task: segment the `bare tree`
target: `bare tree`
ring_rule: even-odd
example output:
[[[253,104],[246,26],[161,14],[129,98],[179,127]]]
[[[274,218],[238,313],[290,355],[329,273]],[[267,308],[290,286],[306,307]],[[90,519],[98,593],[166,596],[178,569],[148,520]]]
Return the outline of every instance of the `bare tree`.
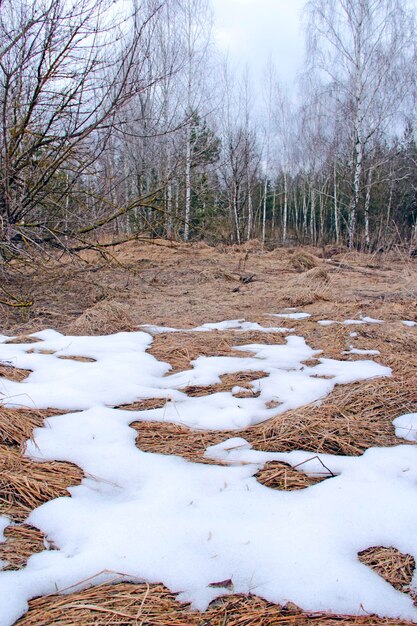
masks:
[[[309,0],[306,6],[309,23],[309,47],[308,56],[311,61],[310,71],[315,68],[323,83],[332,84],[334,94],[343,110],[348,126],[351,145],[352,177],[348,216],[348,242],[350,247],[354,246],[357,215],[360,202],[364,158],[366,147],[374,133],[393,118],[407,90],[406,74],[402,71],[404,67],[404,52],[409,51],[411,17],[408,12],[406,4],[399,0]]]
[[[161,5],[154,1],[146,13],[139,7],[116,23],[111,0],[81,0],[75,4],[59,0],[43,0],[35,4],[28,0],[3,0],[0,27],[0,102],[0,218],[1,238],[10,246],[18,239],[59,239],[62,230],[62,207],[83,176],[102,153],[111,134],[117,113],[137,90],[143,91],[153,79],[142,75],[143,64],[150,44],[153,26]],[[83,223],[78,229],[85,231],[93,225]]]

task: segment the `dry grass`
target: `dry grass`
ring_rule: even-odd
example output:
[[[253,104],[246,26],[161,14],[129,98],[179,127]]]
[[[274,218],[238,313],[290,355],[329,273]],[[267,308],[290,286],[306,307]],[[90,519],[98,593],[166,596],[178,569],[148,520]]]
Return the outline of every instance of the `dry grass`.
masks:
[[[359,560],[366,565],[374,570],[395,588],[399,591],[408,591],[411,583],[416,564],[414,558],[408,554],[403,554],[394,548],[373,547],[359,553]]]
[[[56,415],[62,414],[64,412],[54,409],[46,409],[42,410],[28,409],[13,409],[0,406],[0,445],[8,445],[13,447],[20,446],[28,439],[31,438],[34,428],[42,426],[44,419]]]
[[[131,307],[127,304],[111,300],[99,302],[85,311],[73,322],[68,326],[68,334],[82,335],[109,334],[117,332],[137,330],[137,326],[132,315]]]
[[[289,261],[291,266],[298,272],[304,272],[312,269],[317,267],[323,262],[318,258],[312,254],[303,250],[297,250],[294,254],[289,257]]]
[[[167,362],[172,366],[169,374],[190,369],[190,363],[200,356],[224,356],[241,357],[247,353],[234,350],[234,346],[243,345],[251,343],[267,343],[274,344],[286,342],[281,334],[253,332],[245,333],[236,333],[228,331],[215,331],[211,332],[181,333],[162,333],[155,336],[153,342],[148,351],[160,361]],[[272,317],[268,320],[262,320],[265,325],[272,322]]]
[[[188,605],[178,603],[173,595],[163,585],[130,584],[120,583],[116,585],[102,585],[67,596],[53,596],[31,600],[29,613],[15,624],[22,626],[70,626],[76,624],[88,625],[153,626],[307,626],[314,624],[321,626],[340,626],[340,624],[350,624],[358,626],[406,626],[408,622],[372,617],[329,616],[322,613],[303,613],[294,605],[290,603],[283,607],[269,603],[256,596],[245,597],[237,595],[220,598],[204,613],[193,612]]]
[[[29,557],[44,550],[45,548],[43,534],[37,529],[32,526],[25,524],[14,526],[9,526],[4,530],[5,543],[0,543],[0,559],[7,562],[6,570],[19,570],[25,566]]]
[[[370,447],[399,445],[391,421],[399,414],[416,411],[417,393],[415,382],[417,330],[402,327],[401,319],[417,319],[417,286],[416,261],[335,250],[319,259],[319,251],[264,250],[256,241],[240,247],[212,248],[204,244],[174,244],[155,240],[155,245],[130,244],[114,249],[115,260],[100,266],[95,252],[85,252],[84,259],[90,265],[62,263],[40,271],[29,268],[9,280],[14,289],[30,292],[36,303],[27,318],[14,311],[4,311],[3,330],[17,335],[13,342],[34,342],[27,334],[50,326],[69,334],[103,334],[135,329],[143,323],[190,328],[205,322],[244,318],[266,325],[277,325],[268,313],[279,312],[286,306],[307,307],[311,319],[287,323],[313,347],[322,350],[325,357],[352,360],[358,357],[340,354],[350,346],[381,351],[376,360],[393,368],[393,377],[338,387],[318,406],[311,406],[292,411],[240,432],[199,432],[171,424],[138,422],[132,425],[137,431],[137,445],[144,451],[178,455],[193,462],[214,463],[202,456],[206,448],[237,434],[247,439],[256,449],[272,451],[307,450],[357,456]],[[192,612],[161,585],[124,584],[98,586],[80,593],[31,600],[29,613],[18,622],[22,626],[110,624],[174,626],[267,626],[274,624],[303,626],[351,624],[373,626],[400,626],[406,622],[368,617],[325,616],[302,613],[295,606],[279,607],[255,597],[234,596],[217,600],[205,614]],[[80,483],[82,472],[70,463],[37,463],[21,457],[20,447],[46,417],[60,412],[0,409],[0,514],[8,514],[14,522],[22,522],[34,506],[67,493],[67,486]],[[190,369],[190,362],[200,356],[245,356],[232,347],[252,343],[285,343],[282,334],[242,333],[226,332],[162,334],[155,337],[150,351],[157,359],[171,363],[174,372]],[[360,554],[359,558],[401,591],[408,588],[415,563],[412,558],[391,548],[372,547]],[[23,524],[5,529],[7,541],[1,546],[0,557],[9,561],[12,568],[22,568],[28,556],[42,549],[43,539],[39,531]],[[258,472],[257,479],[268,487],[287,490],[302,489],[318,481],[275,461]],[[224,376],[219,386],[187,388],[190,396],[230,390],[234,385],[250,389],[249,382],[264,375],[263,371]],[[318,326],[317,319],[356,319],[362,314],[386,320],[382,326]],[[151,398],[120,407],[128,411],[164,407],[165,400]],[[28,374],[2,365],[0,375],[19,381]],[[244,284],[240,277],[253,274],[254,281]],[[353,330],[358,333],[357,339],[348,337]]]
[[[68,495],[67,488],[80,483],[83,477],[82,471],[74,465],[67,463],[54,462],[44,463],[37,463],[23,457],[19,450],[8,446],[0,445],[0,512],[16,521],[23,521],[33,509],[48,501],[58,497]]]
[[[31,371],[15,368],[10,364],[4,363],[0,363],[0,376],[8,380],[15,382],[20,382],[28,377]],[[1,383],[0,385],[0,391],[1,389]]]
[[[235,387],[241,387],[242,391],[236,394],[235,397],[256,397],[260,394],[256,390],[256,385],[252,387],[251,383],[267,376],[267,374],[263,371],[253,371],[249,372],[239,372],[235,374],[226,374],[221,377],[221,383],[215,385],[211,385],[203,387],[197,386],[189,386],[183,389],[183,392],[192,397],[199,397],[214,393],[225,392],[229,392]]]
[[[25,335],[21,335],[14,337],[4,342],[7,344],[26,344],[37,343],[41,341],[41,340],[35,337],[33,337]]]

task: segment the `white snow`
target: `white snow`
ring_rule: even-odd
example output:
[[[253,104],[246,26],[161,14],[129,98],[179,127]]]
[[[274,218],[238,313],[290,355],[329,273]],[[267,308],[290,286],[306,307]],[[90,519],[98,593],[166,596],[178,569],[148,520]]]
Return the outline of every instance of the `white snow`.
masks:
[[[0,515],[0,543],[1,543],[5,541],[4,534],[3,534],[5,529],[10,523],[10,521],[8,517],[6,516]]]
[[[405,320],[401,322],[408,327],[413,327],[417,325],[417,322],[409,320]]]
[[[0,516],[0,543],[2,543],[6,541],[6,540],[3,533],[5,528],[10,524],[10,521],[8,517],[1,515]],[[0,560],[0,570],[2,570],[7,564],[7,562],[1,559]]]
[[[227,320],[222,322],[212,323],[208,323],[189,329],[179,329],[170,327],[158,326],[147,324],[142,325],[139,327],[153,335],[165,333],[180,333],[207,332],[217,330],[231,330],[239,332],[247,332],[254,331],[268,333],[283,333],[292,332],[293,329],[282,327],[265,327],[255,322],[248,322],[243,319],[239,320]]]
[[[325,611],[357,615],[376,613],[382,616],[417,621],[417,611],[410,596],[395,589],[357,559],[358,552],[374,545],[393,546],[417,558],[417,447],[409,445],[369,450],[358,459],[311,452],[257,452],[239,437],[208,449],[205,454],[228,465],[207,465],[188,462],[179,457],[143,452],[134,443],[138,433],[129,426],[134,421],[170,421],[202,429],[237,429],[326,396],[337,385],[391,374],[391,370],[369,360],[350,362],[317,357],[320,352],[309,347],[302,337],[289,336],[283,345],[251,344],[237,347],[234,357],[198,357],[187,371],[169,375],[169,365],[160,362],[146,352],[153,338],[144,332],[115,334],[107,337],[66,337],[51,330],[35,334],[42,341],[34,344],[0,344],[0,359],[33,372],[19,384],[0,378],[3,404],[84,409],[47,419],[26,444],[26,455],[38,461],[58,460],[76,463],[86,474],[80,486],[70,487],[71,497],[60,497],[35,509],[26,521],[40,529],[57,548],[31,556],[24,570],[0,572],[0,616],[0,626],[11,626],[27,609],[27,601],[33,597],[115,580],[160,582],[201,611],[217,596],[234,593],[256,594],[274,603],[292,602],[309,611]],[[302,491],[288,492],[265,488],[253,475],[269,460],[281,461],[309,474],[330,477],[323,482]],[[203,397],[188,397],[184,391],[188,385],[213,385],[224,373],[264,371],[268,377],[253,380],[252,387],[260,397],[238,398],[231,392],[213,393]],[[165,408],[133,412],[110,407],[147,397],[167,398]],[[82,356],[92,358],[94,362],[65,361],[58,356]],[[317,365],[305,366],[305,360],[318,359]],[[280,404],[275,409],[266,408],[270,401]],[[211,584],[231,580],[224,588]]]
[[[153,339],[146,333],[121,333],[104,337],[70,337],[45,331],[40,342],[33,344],[0,344],[0,359],[20,368],[31,370],[29,377],[20,383],[0,377],[0,393],[5,406],[53,407],[65,410],[81,410],[96,406],[115,406],[133,402],[140,398],[165,398],[167,402],[163,408],[144,411],[137,417],[151,421],[170,421],[195,428],[216,429],[243,428],[267,419],[278,413],[316,401],[331,392],[335,385],[371,377],[390,375],[391,370],[368,360],[353,364],[346,362],[330,361],[328,367],[323,369],[327,361],[323,358],[315,367],[307,367],[302,364],[320,353],[308,347],[302,337],[288,336],[284,345],[251,344],[238,347],[236,351],[252,352],[254,357],[200,357],[191,363],[193,369],[167,376],[170,366],[157,360],[145,351]],[[241,399],[228,392],[213,393],[208,401],[206,397],[189,397],[180,390],[192,385],[205,386],[220,383],[222,375],[226,374],[263,370],[269,377],[258,380],[254,377],[253,387],[261,393],[259,397]],[[93,357],[94,362],[82,362],[58,358],[59,356],[81,356]],[[267,409],[266,404],[272,401],[281,403],[279,409]],[[42,354],[47,349],[55,354]],[[332,376],[331,380],[319,377]]]
[[[344,320],[343,324],[348,325],[370,324],[380,324],[385,323],[381,320],[370,317],[364,316],[366,317],[362,316],[358,320],[354,319],[350,319]]]
[[[324,326],[328,326],[332,325],[336,323],[338,323],[332,320],[323,319],[325,320],[319,320],[318,323],[319,325]]]
[[[358,337],[358,333],[356,332],[352,332],[348,334],[350,335],[349,336],[352,338]]]
[[[392,422],[395,427],[395,433],[397,437],[402,438],[409,441],[417,442],[417,413],[411,413],[409,414],[405,414],[398,417]]]
[[[343,351],[342,354],[349,354],[364,355],[373,356],[380,355],[380,351],[371,349],[369,350],[363,349],[359,349],[355,348],[351,345],[349,350],[347,351]]]
[[[292,313],[270,314],[273,317],[295,320],[302,320],[311,317],[311,314],[310,314],[303,312],[294,312]]]

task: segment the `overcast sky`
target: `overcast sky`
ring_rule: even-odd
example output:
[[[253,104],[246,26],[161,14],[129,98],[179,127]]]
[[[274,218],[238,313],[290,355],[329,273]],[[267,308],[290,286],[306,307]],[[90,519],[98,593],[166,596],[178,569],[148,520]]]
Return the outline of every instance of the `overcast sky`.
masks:
[[[260,77],[269,57],[272,58],[278,70],[279,76],[284,83],[291,84],[302,63],[304,50],[304,42],[301,21],[301,12],[305,0],[212,0],[215,13],[216,25],[215,33],[219,48],[224,51],[228,51],[230,59],[233,64],[239,63],[243,66],[247,63],[254,78]]]

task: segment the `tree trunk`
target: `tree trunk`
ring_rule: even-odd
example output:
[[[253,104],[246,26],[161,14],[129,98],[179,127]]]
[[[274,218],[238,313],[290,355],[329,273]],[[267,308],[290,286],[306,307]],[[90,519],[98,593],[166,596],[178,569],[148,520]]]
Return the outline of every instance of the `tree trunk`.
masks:
[[[191,206],[191,127],[190,123],[191,122],[187,123],[186,144],[186,151],[185,174],[185,213],[184,236],[184,241],[188,241],[189,237],[190,224]]]
[[[287,174],[285,171],[284,176],[284,203],[283,207],[282,226],[282,239],[285,244],[287,237],[287,231],[288,209],[288,183]]]

